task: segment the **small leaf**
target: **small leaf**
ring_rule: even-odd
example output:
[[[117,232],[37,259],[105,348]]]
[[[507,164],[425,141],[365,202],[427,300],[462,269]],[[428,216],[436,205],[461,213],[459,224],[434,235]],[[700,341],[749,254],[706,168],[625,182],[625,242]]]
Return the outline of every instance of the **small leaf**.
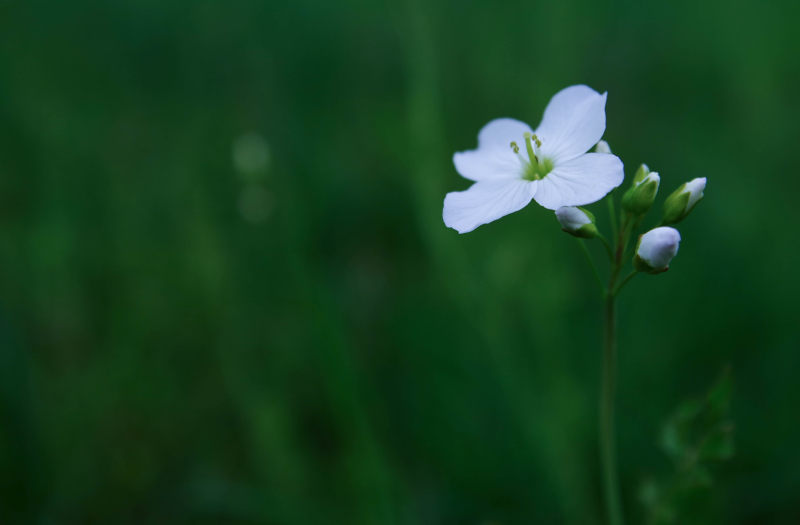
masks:
[[[658,504],[661,497],[661,490],[657,482],[651,478],[643,482],[638,492],[639,499],[642,504],[649,509],[653,510]]]
[[[708,397],[709,407],[714,415],[718,417],[724,417],[728,415],[733,385],[731,375],[730,368],[726,367],[723,371],[720,377],[710,391]]]
[[[734,447],[732,431],[733,431],[733,426],[729,424],[724,424],[721,428],[709,435],[702,445],[699,451],[699,456],[701,460],[706,460],[721,461],[729,459],[734,455]]]
[[[665,422],[659,436],[659,446],[675,464],[675,472],[661,481],[649,480],[641,487],[639,497],[647,511],[650,524],[663,525],[682,522],[698,496],[714,484],[710,468],[713,463],[729,459],[734,455],[733,426],[729,419],[732,384],[730,370],[726,368],[705,395],[699,398],[682,402]]]
[[[685,453],[685,445],[682,440],[679,433],[678,426],[674,421],[670,421],[663,427],[660,439],[660,445],[663,451],[673,460],[679,460]]]
[[[701,465],[696,465],[692,470],[687,473],[687,489],[696,488],[708,488],[712,486],[713,482],[710,472],[707,468]]]
[[[676,410],[673,416],[675,420],[682,423],[690,421],[696,417],[700,413],[703,408],[703,400],[692,399],[694,400],[688,400],[681,403]]]

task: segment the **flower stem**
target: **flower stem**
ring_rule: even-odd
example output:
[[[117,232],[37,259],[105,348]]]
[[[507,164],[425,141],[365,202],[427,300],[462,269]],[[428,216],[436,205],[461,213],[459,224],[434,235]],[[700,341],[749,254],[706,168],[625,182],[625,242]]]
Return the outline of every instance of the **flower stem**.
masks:
[[[609,525],[623,525],[616,462],[614,422],[614,400],[616,376],[616,313],[615,296],[611,285],[605,297],[605,322],[602,388],[600,403],[600,418],[599,422],[601,459],[603,471],[604,495]]]
[[[604,496],[609,525],[623,525],[623,521],[616,461],[614,417],[614,400],[616,385],[617,340],[616,335],[616,296],[619,290],[632,276],[627,276],[617,288],[617,282],[621,270],[630,234],[631,218],[626,214],[622,219],[617,232],[614,254],[609,282],[604,294],[604,347],[599,417],[599,438],[601,461],[603,473]]]
[[[610,218],[612,229],[612,233],[616,238],[618,230],[617,221],[617,217],[615,209],[613,191],[607,196],[607,202]]]
[[[632,270],[622,281],[617,287],[615,291],[614,292],[615,297],[627,283],[638,273],[636,270]]]
[[[577,238],[578,243],[580,246],[584,255],[590,266],[602,293],[604,293],[605,289],[603,283],[596,265],[583,239]]]
[[[607,239],[602,234],[598,234],[598,239],[600,239],[606,251],[610,261],[613,262],[614,258],[613,250]]]

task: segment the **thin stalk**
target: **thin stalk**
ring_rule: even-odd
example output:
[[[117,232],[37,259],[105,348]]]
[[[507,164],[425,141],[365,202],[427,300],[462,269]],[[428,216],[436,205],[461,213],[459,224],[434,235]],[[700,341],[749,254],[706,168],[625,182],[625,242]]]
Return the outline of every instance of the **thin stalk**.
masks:
[[[605,288],[602,280],[600,276],[599,272],[589,251],[583,239],[577,238],[578,243],[580,246],[584,255],[590,266],[601,291],[601,293],[605,293]]]
[[[605,323],[602,386],[600,405],[600,448],[604,485],[604,493],[609,525],[623,525],[616,462],[614,419],[614,399],[616,384],[616,319],[615,296],[611,292],[611,285],[605,300]]]
[[[607,199],[609,213],[613,236],[616,237],[618,232],[617,219],[614,202],[614,197],[613,193],[609,194]]]
[[[606,238],[602,234],[598,234],[597,238],[600,239],[608,255],[609,259],[612,263],[614,259],[613,250],[610,244]]]
[[[604,345],[599,418],[599,438],[601,461],[603,473],[604,496],[609,525],[623,525],[623,521],[616,458],[614,403],[616,380],[617,343],[616,332],[616,294],[619,290],[617,284],[629,238],[632,219],[625,213],[617,231],[611,274],[605,294],[604,313]],[[632,276],[627,276],[620,287],[626,283]]]
[[[638,273],[636,270],[632,270],[621,282],[617,287],[615,291],[614,290],[614,295],[617,295],[626,284]]]

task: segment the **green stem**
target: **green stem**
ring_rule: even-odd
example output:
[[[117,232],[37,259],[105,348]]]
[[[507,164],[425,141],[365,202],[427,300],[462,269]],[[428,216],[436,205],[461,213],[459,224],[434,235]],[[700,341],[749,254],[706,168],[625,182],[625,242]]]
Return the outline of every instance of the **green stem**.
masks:
[[[611,262],[613,262],[614,259],[613,250],[610,244],[606,238],[602,234],[598,234],[597,238],[600,239],[605,248]]]
[[[605,293],[605,288],[601,278],[599,272],[583,239],[577,238],[578,243],[581,248],[583,253],[591,268],[598,284],[601,290],[601,293]]]
[[[614,418],[614,400],[616,385],[616,368],[617,350],[616,327],[616,294],[619,290],[616,285],[623,263],[624,256],[629,239],[631,218],[625,214],[617,231],[614,254],[608,287],[605,291],[604,319],[605,320],[603,366],[599,416],[599,437],[601,461],[603,473],[604,496],[609,525],[623,525],[623,520],[620,499],[616,460]],[[622,284],[630,280],[628,275]]]
[[[622,281],[617,287],[615,291],[614,292],[615,297],[627,283],[638,273],[636,270],[632,270]]]
[[[614,420],[614,404],[616,365],[616,319],[615,296],[612,292],[611,284],[605,300],[605,326],[602,388],[600,404],[600,444],[601,460],[603,469],[604,493],[609,525],[623,525],[616,463]]]
[[[618,232],[617,219],[614,202],[614,192],[611,192],[608,196],[607,200],[609,213],[613,236],[616,237]]]

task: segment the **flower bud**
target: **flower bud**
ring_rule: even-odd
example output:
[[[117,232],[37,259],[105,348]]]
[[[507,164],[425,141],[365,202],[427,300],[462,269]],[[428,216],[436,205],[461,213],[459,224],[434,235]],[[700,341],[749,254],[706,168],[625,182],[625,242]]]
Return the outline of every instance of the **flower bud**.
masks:
[[[707,179],[704,177],[700,178],[696,178],[682,185],[665,200],[662,224],[674,224],[679,222],[685,218],[692,210],[697,203],[703,198]]]
[[[593,214],[581,208],[568,206],[558,208],[555,212],[556,216],[562,228],[562,230],[576,237],[583,238],[593,238],[598,235],[598,231],[595,225],[595,218]]]
[[[596,144],[594,152],[599,153],[605,153],[609,154],[612,153],[609,145],[606,141],[602,140]]]
[[[651,172],[646,164],[641,164],[635,173],[634,177],[632,181],[632,186],[642,182],[646,176]]]
[[[655,199],[660,183],[660,178],[657,172],[647,173],[638,183],[635,179],[632,185],[623,196],[622,201],[622,208],[633,215],[644,215],[651,207]],[[642,169],[641,167],[637,175]],[[642,165],[645,169],[647,167]]]
[[[671,227],[662,226],[649,231],[639,237],[635,255],[633,261],[634,266],[637,271],[655,274],[663,272],[667,270],[672,259],[677,253],[680,240],[679,231]]]

